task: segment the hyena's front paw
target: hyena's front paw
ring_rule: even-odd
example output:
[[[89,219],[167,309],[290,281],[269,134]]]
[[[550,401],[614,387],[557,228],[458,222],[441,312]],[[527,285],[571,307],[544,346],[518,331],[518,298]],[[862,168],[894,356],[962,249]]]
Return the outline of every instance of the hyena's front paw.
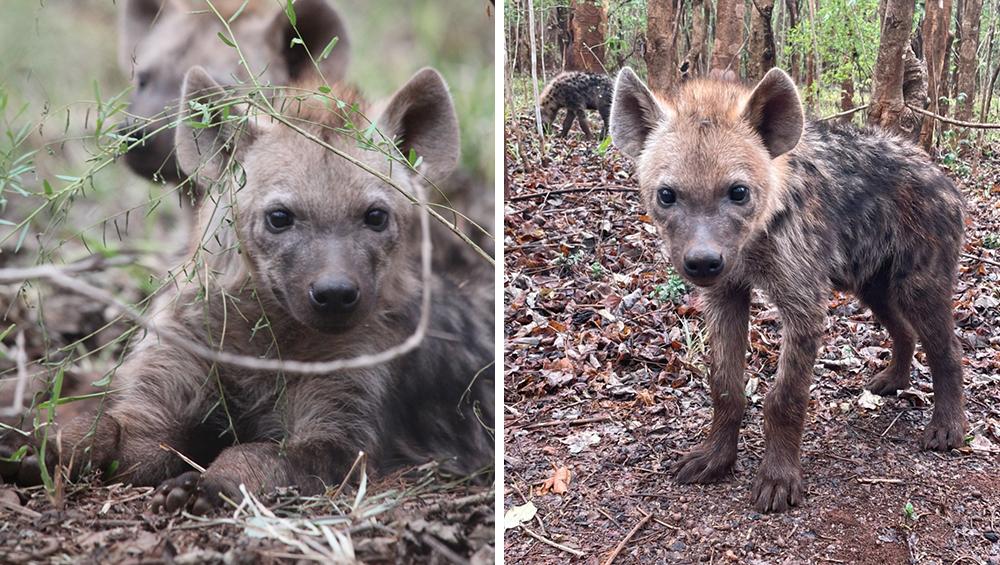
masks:
[[[963,446],[967,429],[967,424],[964,417],[939,417],[936,412],[932,417],[931,421],[925,429],[922,444],[923,449],[935,451],[947,451]]]
[[[753,505],[756,510],[763,513],[772,512],[783,512],[794,506],[798,506],[802,504],[804,487],[801,469],[794,467],[774,466],[764,463],[761,467],[754,481],[752,492]]]
[[[176,477],[165,481],[157,488],[150,507],[152,512],[157,513],[161,511],[172,513],[182,509],[188,509],[192,514],[203,515],[222,505],[223,500],[220,495],[222,489],[220,483],[204,478],[198,471],[188,471]]]
[[[683,484],[694,483],[711,483],[723,481],[730,476],[736,459],[735,451],[718,448],[709,443],[705,443],[698,446],[688,453],[681,457],[679,461],[674,465],[674,474],[676,481]]]
[[[873,394],[881,396],[894,396],[897,391],[907,389],[910,383],[909,377],[906,373],[901,375],[894,365],[890,364],[890,366],[880,372],[867,382],[865,388]]]
[[[19,461],[12,461],[18,450],[12,447],[0,445],[0,482],[7,482],[22,486],[35,486],[43,484],[41,466],[38,457],[33,448],[29,447],[27,451]]]

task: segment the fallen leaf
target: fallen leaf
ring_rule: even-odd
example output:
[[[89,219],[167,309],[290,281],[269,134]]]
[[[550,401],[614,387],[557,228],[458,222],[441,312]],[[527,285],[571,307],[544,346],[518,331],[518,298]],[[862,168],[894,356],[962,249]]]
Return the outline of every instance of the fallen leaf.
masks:
[[[528,522],[533,519],[537,511],[537,509],[533,503],[529,501],[526,504],[512,507],[505,512],[504,519],[504,528],[505,530],[517,527],[524,523]]]
[[[600,436],[597,432],[587,431],[582,431],[563,438],[560,441],[568,446],[570,453],[575,454],[580,453],[590,446],[595,445],[600,442]]]
[[[858,405],[869,410],[875,410],[884,404],[884,399],[880,396],[874,394],[865,388],[857,401]]]
[[[571,479],[571,473],[568,467],[563,466],[555,469],[552,475],[544,481],[538,492],[539,495],[544,495],[550,492],[561,495],[566,493]]]

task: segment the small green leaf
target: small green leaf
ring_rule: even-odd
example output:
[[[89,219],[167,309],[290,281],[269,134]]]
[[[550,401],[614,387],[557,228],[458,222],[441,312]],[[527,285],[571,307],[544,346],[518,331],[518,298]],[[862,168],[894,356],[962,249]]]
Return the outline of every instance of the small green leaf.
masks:
[[[231,47],[235,48],[235,44],[229,39],[221,32],[218,32],[217,34],[221,41],[230,47]]]
[[[0,456],[0,461],[15,463],[20,462],[27,453],[28,445],[23,445],[8,457],[4,457]]]
[[[297,18],[294,9],[292,0],[286,0],[285,12],[292,26],[296,26]]]
[[[318,87],[319,92],[323,93],[324,94],[329,94],[331,93],[331,89],[330,87],[325,85],[322,85]]]
[[[331,53],[333,48],[335,47],[340,38],[335,35],[322,51],[318,60],[321,61],[325,60]]]
[[[53,196],[54,192],[51,185],[48,181],[49,180],[43,180],[43,188],[45,195],[50,197]]]
[[[295,37],[291,39],[289,47],[293,47],[296,45],[304,45],[304,43],[299,37]]]

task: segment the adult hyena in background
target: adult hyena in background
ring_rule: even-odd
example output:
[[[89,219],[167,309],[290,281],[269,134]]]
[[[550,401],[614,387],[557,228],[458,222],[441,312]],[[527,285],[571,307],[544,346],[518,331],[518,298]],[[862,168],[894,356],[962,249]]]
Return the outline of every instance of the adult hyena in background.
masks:
[[[744,380],[751,288],[762,288],[781,313],[783,342],[775,382],[764,403],[765,454],[753,485],[753,504],[761,511],[782,511],[803,501],[800,447],[814,362],[822,333],[831,288],[855,293],[893,337],[893,357],[887,368],[867,382],[870,391],[885,396],[907,386],[916,338],[922,342],[932,374],[936,402],[921,443],[925,449],[946,450],[962,445],[967,424],[963,408],[961,349],[955,336],[951,302],[963,232],[963,196],[917,147],[887,133],[805,122],[796,88],[786,73],[774,68],[752,90],[732,82],[700,79],[685,84],[671,100],[652,93],[629,68],[619,73],[611,116],[612,139],[636,164],[642,196],[664,241],[664,251],[686,279],[701,288],[713,352],[711,389],[714,411],[707,439],[676,464],[676,477],[681,483],[718,481],[730,474],[736,458],[738,431],[745,407]]]
[[[539,102],[543,122],[546,128],[550,129],[560,109],[566,108],[566,114],[560,136],[566,138],[575,119],[586,136],[589,140],[592,136],[586,116],[586,110],[596,110],[600,113],[603,124],[599,138],[604,139],[607,135],[612,97],[613,83],[611,77],[603,74],[580,72],[563,72],[551,80],[541,93]]]
[[[458,284],[453,277],[436,275],[431,279],[431,314],[427,336],[414,351],[378,365],[317,375],[285,374],[212,363],[149,335],[134,345],[117,373],[108,411],[75,420],[61,430],[62,453],[48,452],[46,462],[72,462],[74,475],[88,463],[117,480],[159,487],[152,501],[153,509],[206,511],[221,502],[220,494],[239,501],[241,483],[257,494],[288,484],[314,494],[340,482],[361,450],[379,471],[436,460],[453,473],[468,474],[493,462],[493,439],[482,423],[493,420],[493,276]],[[218,184],[199,208],[202,260],[196,261],[193,272],[154,307],[159,327],[192,341],[257,358],[323,361],[375,354],[404,342],[417,328],[421,307],[419,208],[382,180],[275,119],[257,115],[240,122],[238,107],[230,105],[227,120],[219,108],[228,96],[204,70],[196,67],[187,74],[184,99],[217,106],[202,127],[193,127],[188,120],[202,121],[203,113],[189,110],[177,130],[178,164],[202,185]],[[377,118],[378,131],[399,144],[403,156],[412,151],[422,158],[421,173],[433,180],[448,174],[458,160],[458,126],[447,87],[438,73],[425,68],[396,93]],[[282,118],[389,177],[412,194],[419,177],[376,151],[365,151],[354,137],[337,133],[346,127],[344,116],[307,96],[302,100],[284,100]],[[22,484],[39,483],[38,458],[32,455],[16,466],[0,466],[0,474]],[[208,469],[201,475],[160,444],[167,445]],[[353,93],[337,86],[334,97],[366,107]]]
[[[214,0],[217,16],[204,1],[184,0],[126,0],[119,11],[119,66],[134,86],[128,111],[133,117],[122,130],[135,139],[145,138],[145,142],[129,151],[124,158],[129,167],[141,176],[179,183],[182,179],[174,154],[174,130],[168,126],[175,120],[184,75],[193,66],[202,66],[218,83],[251,82],[247,69],[241,63],[236,49],[224,44],[217,35],[226,33],[220,18],[230,19],[242,7],[242,11],[231,25],[234,37],[259,84],[283,85],[305,81],[319,70],[331,84],[342,79],[347,69],[350,50],[346,27],[337,11],[325,0],[298,0],[294,5],[297,21],[294,29],[282,8],[271,0],[251,0],[244,5],[243,0]],[[290,44],[298,35],[316,59],[335,36],[339,39],[327,58],[314,65],[303,46]]]

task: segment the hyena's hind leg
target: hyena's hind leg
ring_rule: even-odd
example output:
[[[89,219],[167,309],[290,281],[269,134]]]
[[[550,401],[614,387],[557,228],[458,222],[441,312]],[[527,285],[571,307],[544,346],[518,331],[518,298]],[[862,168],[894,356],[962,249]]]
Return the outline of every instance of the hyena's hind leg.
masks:
[[[610,106],[602,106],[598,109],[603,122],[603,124],[599,139],[602,141],[607,138],[609,126]]]
[[[867,382],[865,387],[874,394],[883,396],[894,395],[896,391],[908,388],[910,381],[910,370],[915,349],[915,337],[912,329],[904,317],[895,297],[891,296],[884,281],[876,281],[860,292],[861,301],[870,308],[875,318],[888,332],[892,341],[892,357],[887,367],[877,374]]]
[[[902,311],[915,331],[927,357],[933,381],[934,403],[932,418],[925,430],[922,445],[924,449],[945,451],[962,446],[968,425],[963,406],[963,379],[961,363],[961,347],[954,332],[954,322],[951,299],[951,284],[939,280],[921,279],[926,282],[917,288],[908,288],[901,296]]]
[[[587,117],[586,112],[582,107],[576,110],[578,123],[579,123],[582,131],[586,140],[592,139],[593,135],[590,129]]]

